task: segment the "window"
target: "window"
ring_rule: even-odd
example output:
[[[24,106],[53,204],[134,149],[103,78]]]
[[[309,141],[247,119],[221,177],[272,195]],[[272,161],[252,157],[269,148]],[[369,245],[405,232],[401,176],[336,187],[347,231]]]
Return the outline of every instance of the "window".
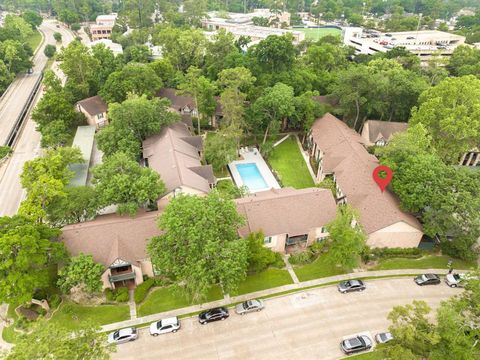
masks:
[[[327,233],[328,231],[326,227],[322,226],[321,229],[321,233]]]
[[[264,237],[264,244],[271,244],[272,242],[272,237],[270,236],[266,236],[268,237]]]
[[[97,118],[99,119],[103,119],[104,118],[104,114],[103,113],[99,113],[98,115],[97,113]]]
[[[316,242],[319,243],[324,241],[329,238],[327,237],[329,236],[323,235],[325,236],[320,236],[316,238]]]

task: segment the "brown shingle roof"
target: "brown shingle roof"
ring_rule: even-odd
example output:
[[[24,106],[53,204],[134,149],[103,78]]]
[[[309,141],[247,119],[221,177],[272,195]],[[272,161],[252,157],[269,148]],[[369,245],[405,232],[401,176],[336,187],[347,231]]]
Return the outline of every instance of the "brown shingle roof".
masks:
[[[191,109],[195,108],[193,98],[189,96],[179,95],[177,94],[177,90],[172,88],[162,88],[157,92],[156,96],[169,99],[171,103],[171,107],[178,111],[179,111],[187,106]]]
[[[101,97],[97,95],[80,101],[77,104],[81,106],[89,115],[94,116],[101,113],[105,113],[107,110],[107,104],[103,101]]]
[[[336,215],[336,203],[330,190],[315,188],[310,188],[298,190],[291,188],[282,188],[256,193],[247,197],[236,200],[237,208],[238,212],[246,218],[247,224],[239,230],[240,236],[247,236],[250,232],[261,231],[267,236],[282,234],[286,234],[293,236],[306,234],[312,229],[320,227],[325,225],[334,219]]]
[[[215,179],[211,166],[207,165],[202,165],[200,161],[199,150],[201,147],[201,137],[192,136],[184,123],[178,122],[162,129],[161,133],[148,138],[143,142],[143,155],[148,161],[149,167],[159,173],[169,192],[181,186],[186,186],[207,193],[210,191],[211,180]]]
[[[379,165],[378,158],[368,153],[364,146],[362,137],[333,115],[327,113],[324,117],[316,120],[312,127],[313,140],[324,153],[322,163],[324,172],[334,174],[338,185],[350,204],[360,212],[360,222],[368,234],[402,221],[416,228],[421,230],[421,226],[417,219],[409,214],[402,212],[399,207],[399,200],[387,190],[382,193],[372,178],[372,173],[375,167]]]
[[[159,212],[144,212],[133,218],[126,216],[121,216],[113,214],[98,216],[95,220],[66,226],[62,230],[63,232],[61,238],[67,249],[72,256],[76,256],[82,253],[92,255],[95,262],[103,264],[106,267],[110,266],[115,260],[119,258],[134,264],[135,262],[148,258],[146,251],[146,246],[149,238],[160,235],[156,220],[159,216]]]
[[[370,143],[374,143],[379,140],[383,139],[388,142],[394,133],[402,132],[407,130],[408,124],[400,122],[392,122],[373,120],[367,120],[363,127],[368,129],[368,138]]]

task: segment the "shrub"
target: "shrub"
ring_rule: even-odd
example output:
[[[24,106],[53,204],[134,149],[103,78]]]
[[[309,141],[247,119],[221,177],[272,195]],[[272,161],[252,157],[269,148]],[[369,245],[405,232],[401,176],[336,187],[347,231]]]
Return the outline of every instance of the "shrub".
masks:
[[[61,297],[57,294],[52,294],[48,299],[48,303],[51,309],[54,309],[58,307],[61,301]]]
[[[120,302],[127,302],[129,299],[128,288],[124,287],[116,289],[114,295],[115,301]]]
[[[135,302],[136,303],[138,304],[144,300],[148,292],[155,283],[155,279],[151,278],[149,278],[141,284],[137,286],[134,292],[134,296]]]
[[[46,57],[51,58],[55,55],[56,51],[56,46],[51,44],[47,44],[44,49],[44,53]]]
[[[80,30],[81,27],[80,24],[76,23],[73,24],[72,23],[70,27],[72,31],[76,31]]]
[[[264,246],[264,234],[260,232],[249,234],[246,240],[248,244],[248,263],[249,271],[254,272],[259,272],[263,271],[269,267],[274,265],[278,267],[278,266],[282,260],[281,255],[274,252],[270,249]]]
[[[380,258],[385,259],[398,257],[409,258],[413,258],[413,259],[422,257],[423,253],[421,249],[417,248],[375,248],[370,251],[371,255],[375,258]]]
[[[114,301],[114,295],[112,289],[108,288],[107,287],[104,291],[105,296],[108,301]]]
[[[12,149],[8,146],[0,146],[0,160],[9,155],[12,151]]]
[[[45,316],[47,313],[47,311],[43,308],[39,307],[41,308],[39,308],[35,311],[41,316]]]
[[[294,254],[289,257],[289,262],[294,265],[300,265],[307,264],[313,261],[314,257],[312,253],[308,248],[307,250]]]
[[[54,39],[58,42],[60,42],[62,40],[62,36],[61,33],[57,32],[56,31],[53,35]]]

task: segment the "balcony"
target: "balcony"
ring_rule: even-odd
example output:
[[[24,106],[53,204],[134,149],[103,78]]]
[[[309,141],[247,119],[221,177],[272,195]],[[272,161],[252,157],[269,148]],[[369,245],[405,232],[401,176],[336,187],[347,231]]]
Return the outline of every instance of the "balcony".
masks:
[[[136,277],[135,271],[130,270],[130,271],[123,272],[114,274],[109,276],[109,282],[112,283],[129,280],[135,279]]]

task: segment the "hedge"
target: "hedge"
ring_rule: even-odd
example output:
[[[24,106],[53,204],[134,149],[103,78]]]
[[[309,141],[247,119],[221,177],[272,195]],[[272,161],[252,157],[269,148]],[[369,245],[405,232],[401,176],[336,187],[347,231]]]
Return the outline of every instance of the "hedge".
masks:
[[[145,298],[151,288],[155,283],[155,279],[151,278],[148,278],[141,284],[136,287],[134,293],[134,299],[136,304],[138,304],[142,302]]]

